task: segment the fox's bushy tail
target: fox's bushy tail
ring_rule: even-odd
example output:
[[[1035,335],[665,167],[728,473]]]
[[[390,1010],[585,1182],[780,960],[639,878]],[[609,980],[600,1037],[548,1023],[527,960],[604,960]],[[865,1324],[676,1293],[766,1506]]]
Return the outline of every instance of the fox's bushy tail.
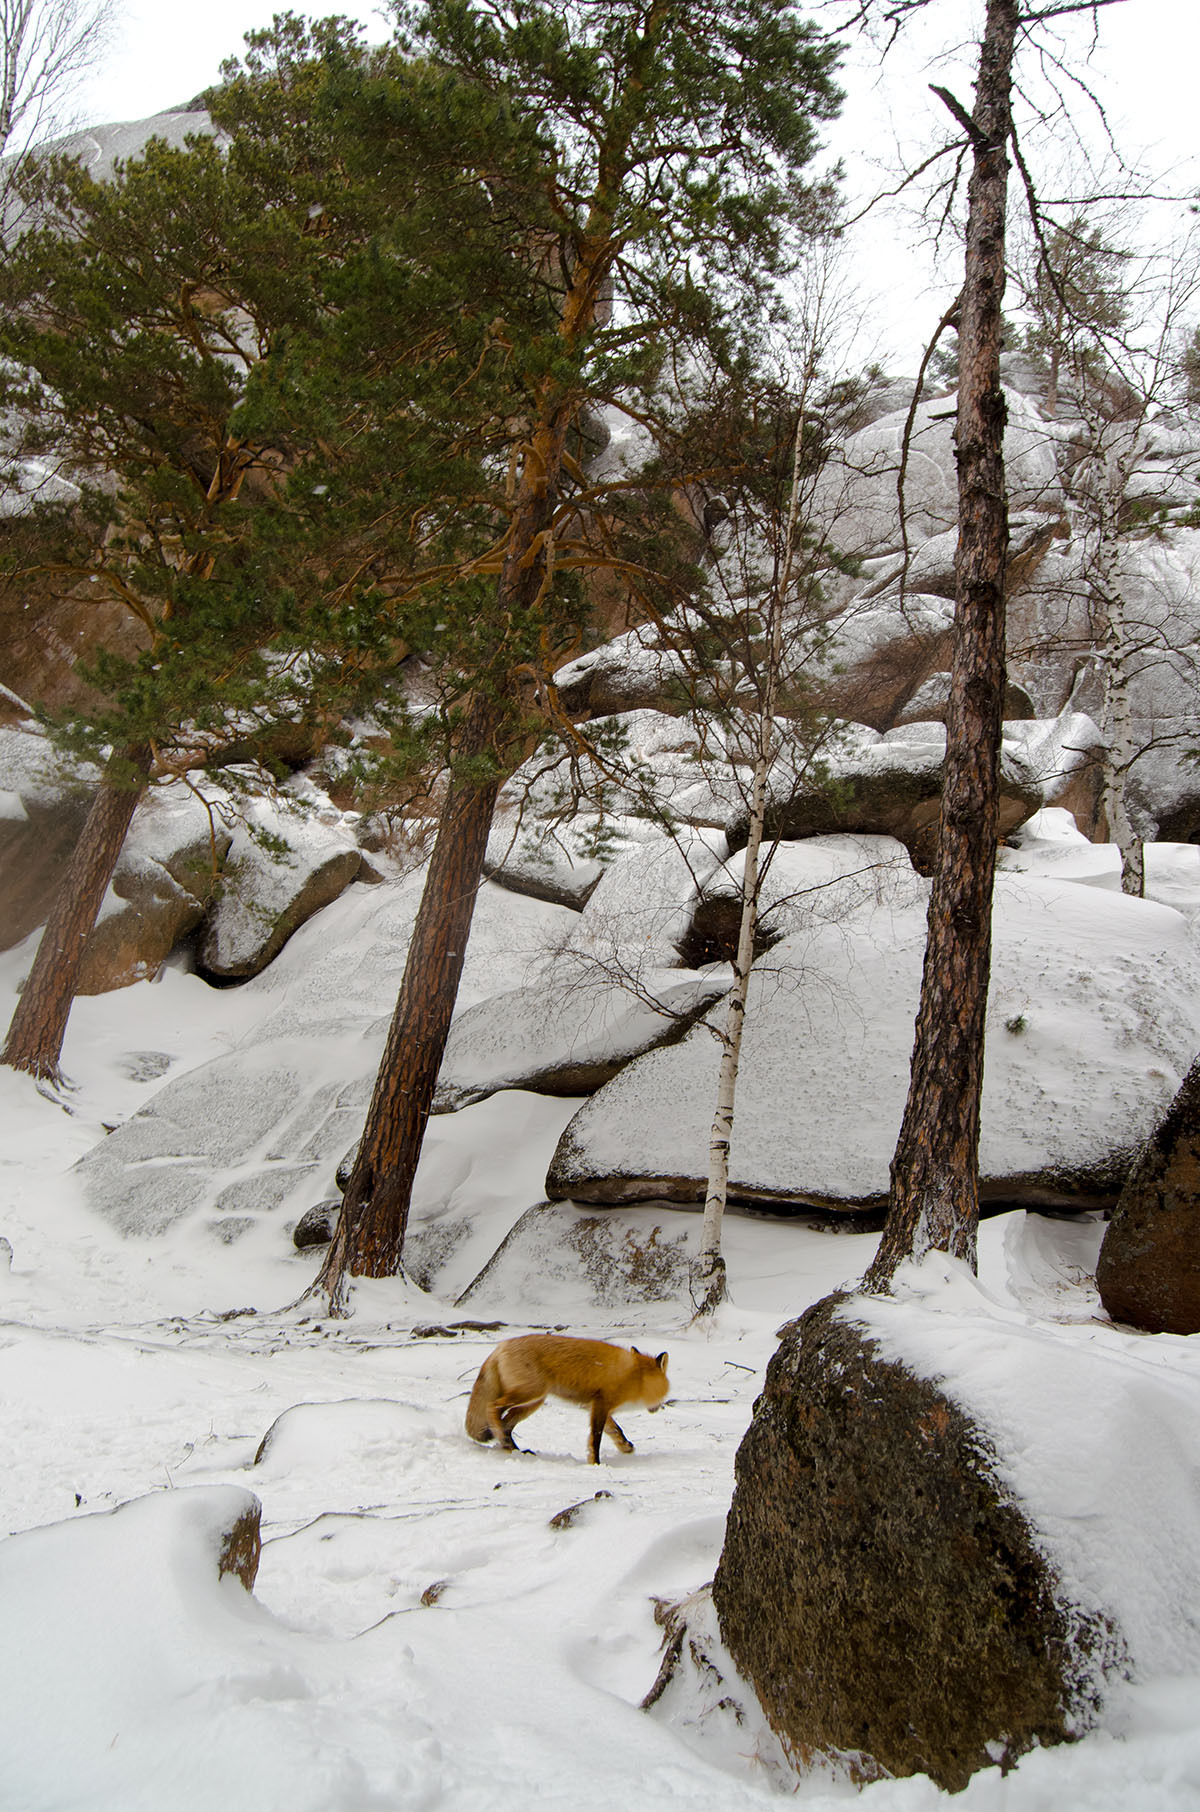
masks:
[[[494,1355],[490,1355],[480,1368],[473,1387],[466,1412],[465,1425],[467,1434],[477,1442],[488,1443],[495,1437],[487,1418],[487,1408],[498,1387],[498,1380],[494,1375],[496,1369]]]

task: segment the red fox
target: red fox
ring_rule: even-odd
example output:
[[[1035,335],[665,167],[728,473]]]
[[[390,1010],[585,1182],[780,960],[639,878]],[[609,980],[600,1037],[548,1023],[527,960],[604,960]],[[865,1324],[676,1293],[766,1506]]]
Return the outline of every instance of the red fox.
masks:
[[[612,1411],[623,1404],[642,1405],[652,1411],[659,1409],[670,1388],[666,1370],[667,1352],[655,1357],[601,1341],[548,1334],[535,1334],[502,1341],[484,1362],[475,1380],[466,1415],[466,1432],[481,1444],[495,1438],[505,1450],[517,1451],[511,1429],[542,1406],[548,1395],[590,1407],[588,1462],[598,1464],[601,1435],[606,1432],[624,1454],[633,1452],[633,1447],[613,1418]]]

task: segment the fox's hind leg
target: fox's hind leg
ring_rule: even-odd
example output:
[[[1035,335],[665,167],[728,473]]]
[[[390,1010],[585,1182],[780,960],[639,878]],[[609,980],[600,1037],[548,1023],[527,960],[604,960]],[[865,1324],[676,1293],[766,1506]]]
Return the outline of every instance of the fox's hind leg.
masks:
[[[488,1420],[496,1439],[505,1450],[520,1451],[512,1437],[512,1430],[518,1423],[534,1413],[541,1407],[545,1400],[544,1394],[533,1397],[523,1397],[516,1393],[501,1393],[488,1408]]]

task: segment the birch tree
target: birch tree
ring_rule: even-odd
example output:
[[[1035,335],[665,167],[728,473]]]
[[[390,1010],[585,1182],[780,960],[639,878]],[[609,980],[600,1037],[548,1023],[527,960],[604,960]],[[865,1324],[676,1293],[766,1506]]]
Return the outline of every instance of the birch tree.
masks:
[[[110,41],[116,13],[116,0],[0,0],[0,155],[25,151],[69,126],[69,105],[82,77],[102,57]]]

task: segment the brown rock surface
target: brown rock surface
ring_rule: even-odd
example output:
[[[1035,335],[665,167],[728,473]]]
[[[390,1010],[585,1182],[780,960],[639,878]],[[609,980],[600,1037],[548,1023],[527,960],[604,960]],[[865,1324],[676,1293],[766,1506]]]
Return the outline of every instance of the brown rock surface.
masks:
[[[1200,1334],[1200,1060],[1191,1069],[1162,1122],[1142,1150],[1129,1175],[1105,1235],[1097,1268],[1097,1283],[1104,1307],[1113,1319],[1152,1333]]]
[[[1006,1766],[1034,1744],[1062,1742],[1086,1726],[1094,1710],[1097,1679],[1118,1657],[1118,1645],[1104,1620],[1062,1602],[1061,1588],[1021,1508],[998,1483],[994,1455],[979,1428],[933,1384],[878,1356],[864,1329],[851,1319],[852,1299],[834,1296],[786,1327],[737,1459],[735,1492],[713,1591],[723,1639],[792,1756],[840,1755],[865,1777],[927,1773],[945,1790],[960,1790],[975,1771],[997,1761]]]

